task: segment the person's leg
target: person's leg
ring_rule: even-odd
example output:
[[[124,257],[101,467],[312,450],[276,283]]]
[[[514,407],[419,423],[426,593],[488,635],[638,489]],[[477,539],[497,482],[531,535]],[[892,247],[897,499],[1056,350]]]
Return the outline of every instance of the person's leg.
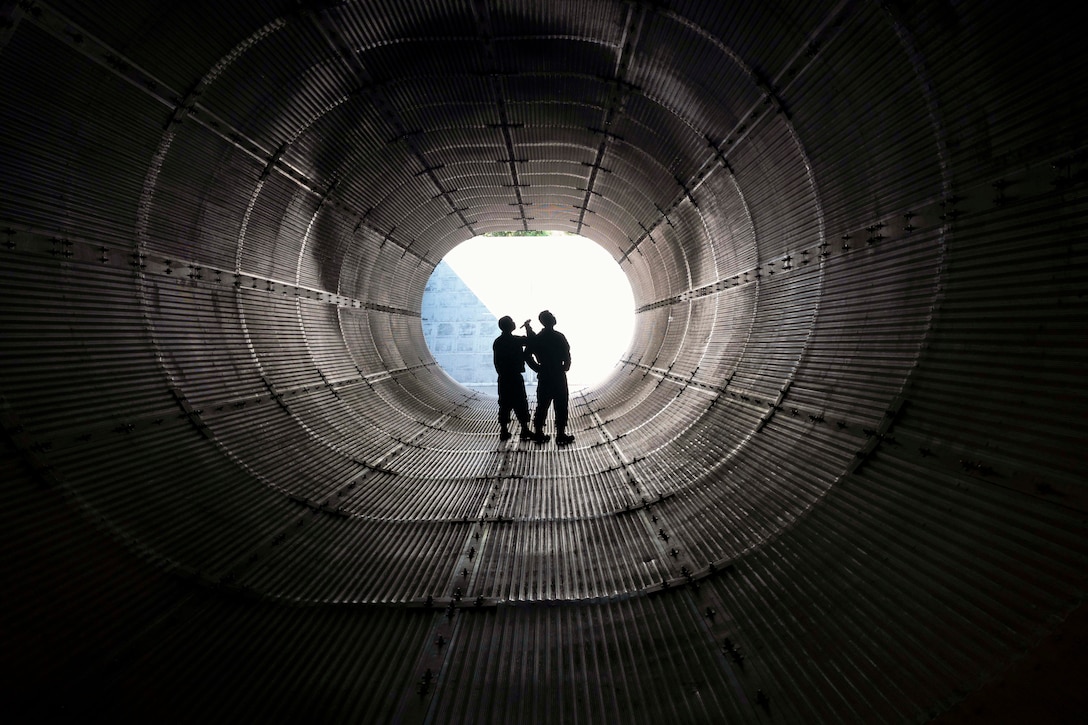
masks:
[[[556,382],[554,393],[554,401],[556,428],[556,442],[562,446],[574,441],[574,436],[566,434],[566,429],[568,421],[569,393],[567,383],[565,376]]]
[[[551,438],[543,433],[549,407],[552,403],[552,399],[551,382],[545,378],[538,378],[537,397],[537,404],[533,419],[535,431],[534,440],[539,443],[545,442]]]
[[[500,375],[498,382],[498,392],[499,398],[498,405],[499,409],[498,418],[500,426],[500,440],[508,440],[511,436],[508,428],[512,409],[509,381]]]
[[[512,404],[513,409],[521,428],[520,433],[521,440],[526,440],[532,437],[532,433],[529,428],[529,424],[530,418],[527,397],[524,384],[524,380],[519,376],[518,384],[514,393],[514,400]]]

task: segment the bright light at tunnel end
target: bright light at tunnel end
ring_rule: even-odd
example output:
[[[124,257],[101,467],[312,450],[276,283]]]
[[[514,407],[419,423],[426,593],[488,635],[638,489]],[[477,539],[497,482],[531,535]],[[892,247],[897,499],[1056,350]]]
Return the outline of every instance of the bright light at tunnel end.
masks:
[[[532,320],[535,331],[542,329],[536,317],[545,308],[557,317],[556,329],[566,335],[571,347],[572,366],[567,378],[572,391],[593,386],[603,381],[615,367],[630,345],[635,325],[634,298],[629,281],[619,265],[603,247],[583,236],[562,232],[550,232],[543,236],[479,236],[463,242],[443,258],[497,319],[504,315],[512,316],[519,326],[527,319]],[[492,330],[499,335],[497,325]]]

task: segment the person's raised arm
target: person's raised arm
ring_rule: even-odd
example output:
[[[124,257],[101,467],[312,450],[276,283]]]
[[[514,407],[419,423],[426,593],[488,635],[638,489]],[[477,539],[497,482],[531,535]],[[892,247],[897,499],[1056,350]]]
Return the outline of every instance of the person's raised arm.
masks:
[[[539,373],[542,368],[534,356],[534,343],[536,335],[531,326],[531,322],[527,319],[523,326],[527,333],[526,342],[524,352],[524,361],[532,371]]]

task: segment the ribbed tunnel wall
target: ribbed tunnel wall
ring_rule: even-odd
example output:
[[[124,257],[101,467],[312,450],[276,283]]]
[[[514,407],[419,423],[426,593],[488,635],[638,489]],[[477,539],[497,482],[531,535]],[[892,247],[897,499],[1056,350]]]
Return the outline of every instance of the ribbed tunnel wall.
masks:
[[[928,720],[997,680],[1079,606],[1085,592],[1085,322],[1085,60],[1072,22],[1012,3],[787,2],[65,2],[0,2],[0,307],[4,686],[6,700],[72,720],[296,720],[480,722],[891,722]],[[606,383],[572,399],[572,447],[498,442],[495,401],[462,388],[437,367],[423,340],[419,309],[428,274],[449,249],[478,233],[522,229],[578,231],[607,249],[631,280],[638,306],[636,338]]]

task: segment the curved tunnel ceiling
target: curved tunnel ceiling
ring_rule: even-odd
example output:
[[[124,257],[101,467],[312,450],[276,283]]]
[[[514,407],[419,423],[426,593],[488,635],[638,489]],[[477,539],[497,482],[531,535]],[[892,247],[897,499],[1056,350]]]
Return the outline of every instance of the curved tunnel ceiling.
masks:
[[[1050,17],[1025,18],[1007,4],[512,2],[423,3],[7,3],[0,38],[3,265],[3,411],[10,570],[20,592],[10,637],[35,652],[7,662],[27,698],[64,677],[58,708],[106,716],[294,717],[316,706],[327,719],[755,721],[899,721],[931,718],[993,680],[1079,605],[1085,589],[1083,359],[1083,100],[1072,95],[1085,63]],[[498,442],[495,403],[456,384],[435,363],[423,339],[419,308],[430,271],[453,246],[482,232],[538,229],[578,232],[606,248],[630,279],[638,306],[636,337],[609,380],[573,398],[570,448]]]

